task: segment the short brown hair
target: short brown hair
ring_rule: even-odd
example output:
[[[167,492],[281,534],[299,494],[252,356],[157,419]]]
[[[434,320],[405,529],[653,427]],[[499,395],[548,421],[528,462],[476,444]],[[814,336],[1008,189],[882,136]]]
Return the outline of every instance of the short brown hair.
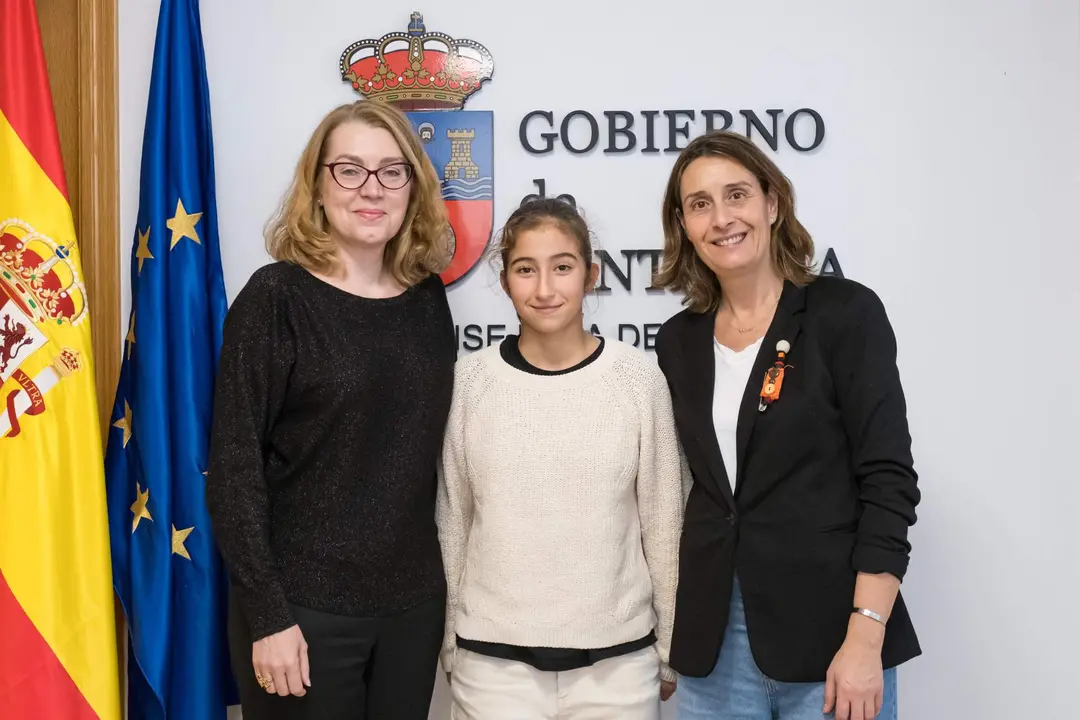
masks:
[[[725,157],[740,164],[757,179],[764,193],[772,193],[777,201],[777,220],[772,227],[771,257],[781,277],[798,285],[808,284],[816,277],[813,268],[814,245],[810,234],[796,217],[794,192],[791,183],[774,162],[757,146],[744,136],[728,131],[715,131],[695,138],[680,154],[673,167],[667,184],[662,207],[662,221],[665,240],[663,261],[654,279],[653,285],[684,293],[683,303],[696,313],[714,312],[719,309],[722,294],[719,280],[698,255],[685,233],[682,224],[681,180],[686,169],[694,160],[704,157]]]
[[[330,237],[326,216],[317,203],[317,179],[323,163],[327,141],[331,133],[343,123],[355,121],[390,132],[413,169],[408,209],[399,231],[389,242],[384,252],[385,261],[396,280],[406,286],[415,285],[430,275],[443,271],[450,260],[448,215],[442,197],[438,175],[420,143],[409,121],[401,111],[383,103],[362,100],[335,108],[324,117],[309,140],[297,164],[292,184],[266,230],[266,249],[275,260],[291,262],[317,272],[329,272],[337,267],[336,247]]]
[[[542,198],[524,203],[513,212],[500,232],[498,243],[492,247],[500,264],[498,268],[500,276],[505,272],[511,254],[521,233],[550,225],[556,227],[562,232],[577,241],[582,259],[585,265],[587,279],[589,275],[589,268],[593,263],[593,248],[591,233],[585,220],[576,207],[565,201],[554,198]]]

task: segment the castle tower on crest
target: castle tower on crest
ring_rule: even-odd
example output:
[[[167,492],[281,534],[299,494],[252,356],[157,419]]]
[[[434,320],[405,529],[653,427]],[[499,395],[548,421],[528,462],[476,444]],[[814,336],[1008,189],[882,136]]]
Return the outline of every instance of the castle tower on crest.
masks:
[[[479,178],[479,168],[473,161],[471,155],[471,147],[475,134],[475,130],[447,130],[447,137],[451,142],[451,160],[444,168],[444,180],[460,179],[464,178],[470,180]]]

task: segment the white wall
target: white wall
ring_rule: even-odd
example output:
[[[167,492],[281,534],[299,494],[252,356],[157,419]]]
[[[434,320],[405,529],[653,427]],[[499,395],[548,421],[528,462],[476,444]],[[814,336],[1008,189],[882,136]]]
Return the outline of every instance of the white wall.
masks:
[[[1073,208],[1080,190],[1080,6],[1072,0],[922,0],[888,5],[840,0],[725,3],[676,0],[612,12],[597,4],[559,0],[512,8],[496,0],[430,0],[422,6],[337,0],[203,2],[202,15],[213,106],[223,258],[230,299],[263,262],[261,228],[284,189],[300,149],[323,112],[355,97],[336,73],[339,54],[350,42],[404,29],[411,9],[423,11],[428,29],[485,43],[495,56],[495,78],[470,100],[466,108],[495,110],[496,223],[501,222],[540,176],[552,192],[571,192],[585,209],[605,249],[661,247],[658,203],[673,155],[530,156],[518,144],[518,122],[528,110],[700,109],[816,108],[827,122],[826,142],[810,155],[783,148],[775,156],[796,186],[801,217],[823,250],[834,247],[846,274],[876,288],[889,309],[898,336],[923,499],[905,591],[925,653],[900,671],[904,718],[1066,717],[1072,713],[1079,636],[1075,599],[1080,589],[1080,546],[1074,526],[1080,476],[1068,454],[1078,428],[1077,323],[1065,310],[1080,306],[1074,270],[1080,262]],[[148,0],[120,0],[122,221],[126,246],[134,233],[141,137],[157,10]],[[450,292],[459,324],[507,322],[514,316],[485,268]],[[604,331],[621,322],[662,322],[679,307],[675,298],[616,291],[600,300],[594,317]],[[431,718],[448,717],[441,678]]]

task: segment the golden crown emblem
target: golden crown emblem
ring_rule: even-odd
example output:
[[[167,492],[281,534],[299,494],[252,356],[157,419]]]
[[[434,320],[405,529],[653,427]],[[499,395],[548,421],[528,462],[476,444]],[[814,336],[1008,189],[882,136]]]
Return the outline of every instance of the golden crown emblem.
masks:
[[[426,31],[421,13],[413,12],[406,32],[389,33],[378,39],[364,39],[345,48],[340,60],[341,77],[365,98],[394,104],[404,111],[417,110],[460,109],[470,95],[480,89],[482,83],[492,77],[494,62],[491,54],[482,44],[466,39],[456,39],[443,33]]]
[[[68,247],[57,243],[22,220],[10,218],[0,222],[0,288],[36,323],[51,322],[78,325],[87,315],[86,291]]]

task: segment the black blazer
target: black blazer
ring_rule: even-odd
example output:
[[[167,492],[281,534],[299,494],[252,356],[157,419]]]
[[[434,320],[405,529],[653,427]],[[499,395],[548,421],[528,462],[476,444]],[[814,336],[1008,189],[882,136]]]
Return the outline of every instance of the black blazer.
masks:
[[[694,479],[688,501],[680,548],[679,583],[669,664],[681,674],[701,678],[713,671],[726,627],[734,574],[738,573],[753,654],[763,674],[781,682],[821,682],[845,637],[852,607],[857,572],[890,573],[903,580],[910,550],[907,535],[920,497],[910,449],[905,400],[897,368],[895,337],[883,306],[874,292],[852,281],[826,276],[800,288],[787,281],[743,395],[737,426],[737,478],[733,494],[717,442],[712,419],[715,315],[682,311],[664,323],[656,339],[656,355],[670,387],[678,430]],[[890,668],[922,653],[902,596],[898,596],[884,636],[883,665]],[[764,373],[777,358],[776,344],[782,339],[791,344],[780,398],[762,413],[758,407]]]

